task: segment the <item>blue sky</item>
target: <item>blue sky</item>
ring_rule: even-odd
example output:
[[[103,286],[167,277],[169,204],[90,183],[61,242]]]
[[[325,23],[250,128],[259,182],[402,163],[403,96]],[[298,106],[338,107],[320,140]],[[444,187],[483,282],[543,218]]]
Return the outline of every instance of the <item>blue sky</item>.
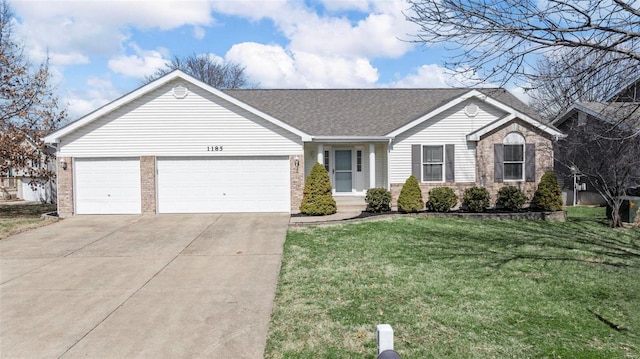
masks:
[[[16,31],[24,41],[26,54],[36,63],[49,54],[55,89],[62,103],[67,105],[71,121],[140,86],[145,75],[149,75],[175,55],[206,54],[215,58],[233,61],[245,66],[248,79],[263,88],[363,88],[386,87],[448,87],[469,85],[441,67],[447,55],[442,46],[421,46],[408,41],[419,29],[404,18],[409,5],[403,0],[186,0],[9,0],[17,16]],[[511,88],[515,95],[521,95],[519,89]]]

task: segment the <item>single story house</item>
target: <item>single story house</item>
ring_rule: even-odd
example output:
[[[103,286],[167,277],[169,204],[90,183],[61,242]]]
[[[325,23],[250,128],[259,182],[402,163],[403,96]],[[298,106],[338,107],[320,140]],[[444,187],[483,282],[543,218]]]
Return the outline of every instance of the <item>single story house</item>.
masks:
[[[425,199],[430,187],[451,186],[461,195],[465,188],[476,185],[488,187],[493,196],[505,184],[516,184],[531,196],[543,173],[553,166],[552,141],[564,135],[552,126],[543,124],[527,106],[503,89],[440,89],[218,90],[180,71],[174,71],[100,108],[46,137],[46,141],[57,146],[58,179],[58,208],[60,215],[87,214],[244,212],[297,212],[302,198],[305,177],[316,162],[323,163],[330,175],[335,196],[364,196],[368,188],[383,187],[391,190],[395,202],[405,180],[413,174],[420,180]]]

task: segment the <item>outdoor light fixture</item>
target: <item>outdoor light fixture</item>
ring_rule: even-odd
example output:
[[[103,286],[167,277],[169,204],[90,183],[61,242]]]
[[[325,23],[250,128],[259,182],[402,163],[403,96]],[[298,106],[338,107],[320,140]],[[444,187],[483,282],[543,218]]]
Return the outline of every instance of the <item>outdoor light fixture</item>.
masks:
[[[298,171],[299,165],[300,163],[299,158],[297,155],[294,160],[294,165],[296,169],[296,174]]]
[[[67,163],[63,158],[60,163],[63,170],[67,170]]]

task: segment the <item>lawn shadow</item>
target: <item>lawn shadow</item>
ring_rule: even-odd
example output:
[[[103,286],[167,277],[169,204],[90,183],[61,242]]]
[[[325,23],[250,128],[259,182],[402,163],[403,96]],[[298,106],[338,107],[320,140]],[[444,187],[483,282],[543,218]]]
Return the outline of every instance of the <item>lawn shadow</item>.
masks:
[[[425,240],[413,243],[414,250],[421,250],[428,259],[481,258],[484,266],[499,268],[508,263],[520,260],[561,261],[571,261],[617,267],[640,267],[640,231],[625,229],[611,229],[605,222],[598,220],[572,220],[564,223],[529,221],[480,221],[451,219],[449,223],[441,223],[431,226],[427,223],[423,227]]]

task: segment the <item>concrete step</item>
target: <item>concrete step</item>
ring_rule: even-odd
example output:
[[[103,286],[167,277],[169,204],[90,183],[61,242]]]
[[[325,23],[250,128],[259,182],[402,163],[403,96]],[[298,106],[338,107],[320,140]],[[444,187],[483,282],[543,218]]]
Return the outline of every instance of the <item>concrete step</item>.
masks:
[[[335,202],[336,200],[337,208],[338,212],[357,211],[364,211],[366,208],[366,204],[365,200],[363,196],[334,196]]]

